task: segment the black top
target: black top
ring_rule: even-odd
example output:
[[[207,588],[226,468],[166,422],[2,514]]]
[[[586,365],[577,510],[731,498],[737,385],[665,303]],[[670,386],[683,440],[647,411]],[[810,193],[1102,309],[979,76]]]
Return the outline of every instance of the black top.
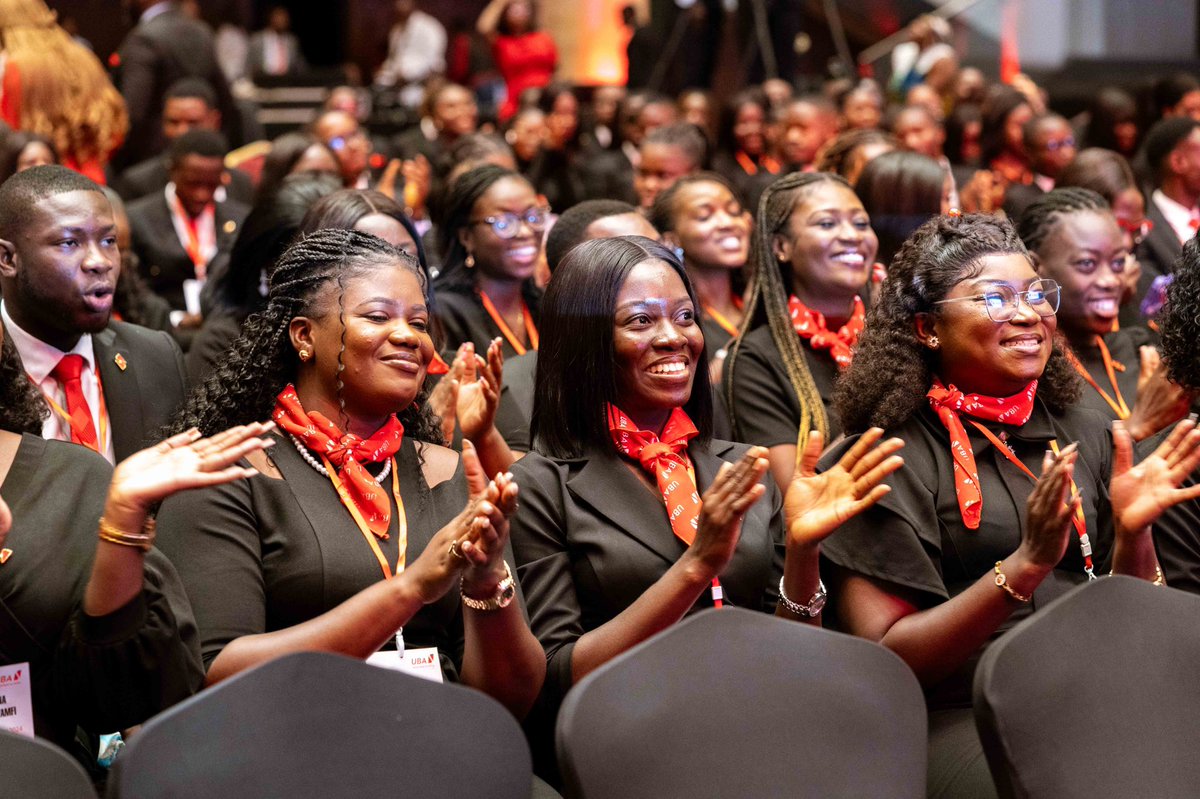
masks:
[[[200,385],[213,369],[224,360],[226,353],[240,335],[243,322],[239,316],[226,310],[217,310],[207,317],[193,340],[184,360],[187,370],[188,382],[193,385]]]
[[[241,636],[282,630],[323,614],[384,577],[371,548],[329,481],[303,460],[290,439],[283,436],[269,454],[284,479],[261,475],[220,486],[176,495],[165,501],[159,516],[159,542],[176,564],[195,609],[205,667],[209,667],[225,645]],[[396,458],[407,523],[407,562],[415,561],[433,536],[464,508],[468,495],[460,461],[453,476],[429,489],[412,440],[406,437]],[[422,608],[403,628],[406,647],[438,646],[446,679],[456,680],[462,663],[464,636],[460,597],[453,590],[438,601]],[[388,539],[377,542],[392,568],[398,559],[398,517],[394,502]],[[391,478],[383,483],[391,497]]]
[[[511,449],[522,452],[529,452],[532,448],[530,428],[534,401],[534,385],[539,353],[532,351],[505,361],[503,371],[503,382],[494,424]]]
[[[542,694],[556,704],[571,686],[571,653],[577,638],[611,620],[638,599],[684,552],[687,546],[673,534],[661,496],[637,478],[613,449],[587,451],[579,459],[553,459],[532,452],[513,465],[512,472],[520,488],[520,507],[512,522],[512,541],[531,618],[531,628],[545,649],[549,666]],[[770,476],[763,477],[768,494],[748,510],[733,558],[721,577],[726,603],[774,613],[778,583],[783,570],[785,544],[781,497]],[[709,448],[689,447],[700,494],[710,485],[722,463],[736,460],[747,450],[745,446],[714,440]],[[706,590],[692,611],[713,606],[710,593]]]
[[[80,609],[96,550],[98,525],[113,469],[104,459],[83,447],[24,434],[0,492],[12,509],[13,525],[5,544],[13,554],[0,568],[0,664],[30,663],[35,732],[71,750],[77,724],[92,733],[110,732],[138,724],[198,690],[203,681],[197,633],[190,608],[174,568],[161,553],[153,549],[146,557],[143,591],[123,607],[104,617],[90,617]]]
[[[1137,398],[1137,386],[1140,370],[1139,346],[1151,343],[1148,328],[1123,328],[1103,337],[1114,364],[1114,373],[1122,396],[1127,406],[1132,410]],[[1115,397],[1105,368],[1099,347],[1095,345],[1075,350],[1077,357],[1094,381],[1115,401]],[[1079,405],[1100,412],[1110,419],[1116,420],[1119,416],[1093,387],[1085,382]]]
[[[976,460],[983,499],[982,521],[978,530],[965,529],[957,500],[948,432],[927,404],[906,422],[886,434],[904,439],[904,466],[885,480],[893,489],[877,505],[847,522],[822,544],[822,558],[847,569],[915,592],[922,609],[935,606],[967,589],[1018,548],[1025,523],[1027,498],[1035,486],[1031,479],[999,453],[973,425],[964,423]],[[1077,441],[1080,449],[1073,477],[1080,492],[1097,575],[1109,572],[1113,532],[1108,486],[1111,474],[1112,443],[1107,420],[1094,411],[1078,408],[1054,415],[1038,400],[1032,418],[1021,428],[989,423],[987,427],[1005,438],[1017,456],[1033,473],[1040,474],[1043,455],[1054,439],[1061,448]],[[1073,526],[1064,558],[1034,592],[1031,603],[1017,609],[996,635],[1086,578],[1079,544]],[[929,692],[931,706],[969,706],[975,658]],[[822,469],[835,463],[859,436],[846,438],[822,459]]]
[[[770,447],[797,443],[800,424],[800,405],[768,326],[764,324],[746,334],[738,353],[732,373],[727,366],[723,380],[733,380],[734,403],[731,411],[740,440],[750,444]],[[833,441],[841,432],[841,426],[832,404],[834,387],[839,373],[836,363],[826,350],[814,351],[804,338],[799,341],[815,385],[823,400],[829,423],[827,441]]]
[[[1165,578],[1169,586],[1200,595],[1200,500],[1190,500],[1167,509],[1153,526],[1153,537],[1159,561]],[[1174,426],[1170,426],[1136,445],[1136,459],[1140,460],[1154,451],[1169,435]],[[1200,479],[1200,470],[1190,475],[1182,484],[1184,488],[1194,486]]]
[[[700,318],[701,327],[710,359],[710,377],[721,377],[720,371],[723,367],[724,358],[717,360],[718,352],[727,352],[735,337],[728,332],[714,319],[702,312]],[[716,439],[733,440],[732,421],[724,395],[719,385],[713,385],[713,434]]]
[[[477,353],[485,356],[487,347],[494,338],[501,337],[503,344],[503,354],[506,359],[519,355],[485,309],[478,292],[466,290],[445,289],[436,291],[437,314],[445,332],[444,349],[453,353],[463,342],[473,342]],[[532,302],[526,296],[525,301],[536,328],[539,316],[536,299]],[[520,332],[512,331],[519,336],[526,335],[523,324]],[[527,351],[531,351],[533,347],[527,347]]]

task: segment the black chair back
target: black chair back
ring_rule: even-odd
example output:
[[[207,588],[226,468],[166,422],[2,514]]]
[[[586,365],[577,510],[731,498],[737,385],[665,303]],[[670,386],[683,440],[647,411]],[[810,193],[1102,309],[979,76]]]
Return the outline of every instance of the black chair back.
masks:
[[[593,799],[652,797],[822,797],[925,797],[927,724],[925,704],[916,677],[896,655],[868,641],[738,608],[699,612],[587,675],[566,697],[557,724],[557,748],[569,796]]]
[[[92,783],[82,766],[64,750],[45,740],[0,731],[0,796],[27,799],[97,799]]]
[[[108,796],[130,799],[244,799],[268,797],[490,796],[499,799],[528,799],[531,787],[531,757],[518,723],[506,709],[483,693],[455,685],[441,685],[332,654],[302,653],[280,658],[226,681],[151,720],[122,753],[110,782]]]
[[[1200,597],[1120,575],[1081,586],[1021,623],[988,648],[981,659],[974,681],[975,716],[991,770],[1002,796],[1062,799],[1108,797],[1200,797],[1200,759],[1196,753],[1200,734]]]

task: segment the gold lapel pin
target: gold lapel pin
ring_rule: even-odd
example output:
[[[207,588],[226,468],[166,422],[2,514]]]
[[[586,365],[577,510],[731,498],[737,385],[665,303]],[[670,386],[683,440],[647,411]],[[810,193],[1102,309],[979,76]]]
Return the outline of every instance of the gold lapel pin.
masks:
[[[5,549],[0,549],[0,565],[4,564],[13,554],[12,550],[8,548],[3,548]]]
[[[125,371],[127,367],[127,362],[122,354],[118,353],[114,356],[114,361],[120,371]]]
[[[236,231],[237,227],[237,222],[233,220],[227,220],[223,226],[223,231],[227,234],[232,234]]]

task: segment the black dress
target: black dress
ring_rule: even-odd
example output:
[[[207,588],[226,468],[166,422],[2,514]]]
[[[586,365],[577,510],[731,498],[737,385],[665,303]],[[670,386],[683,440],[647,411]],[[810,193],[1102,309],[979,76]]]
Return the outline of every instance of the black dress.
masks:
[[[701,326],[710,360],[710,371],[723,370],[724,354],[716,364],[711,362],[720,353],[726,353],[736,337],[731,334],[718,322],[706,313],[702,313],[700,319]],[[732,420],[724,394],[718,385],[713,385],[713,436],[718,439],[733,441]],[[718,373],[709,377],[724,377]]]
[[[203,682],[196,627],[182,586],[170,562],[155,549],[146,556],[143,591],[123,607],[103,617],[90,617],[80,607],[96,551],[98,525],[113,470],[106,460],[81,446],[24,435],[0,492],[12,509],[13,525],[5,544],[13,554],[0,568],[0,664],[30,663],[35,733],[79,754],[74,744],[77,725],[94,734],[116,731],[142,722],[198,690]]]
[[[963,592],[1019,547],[1025,522],[1025,504],[1035,484],[1003,455],[972,425],[965,424],[976,459],[983,499],[983,516],[978,530],[965,529],[958,504],[948,432],[927,404],[906,422],[886,434],[904,439],[904,466],[885,481],[893,488],[878,504],[844,524],[822,544],[823,571],[832,592],[825,622],[838,618],[836,584],[828,568],[831,564],[916,594],[921,609],[931,608]],[[998,436],[1003,436],[1018,458],[1037,475],[1052,440],[1062,447],[1077,441],[1080,450],[1073,477],[1080,491],[1097,574],[1109,573],[1113,540],[1113,524],[1108,489],[1111,472],[1112,445],[1107,419],[1090,410],[1074,407],[1061,414],[1051,413],[1039,399],[1030,420],[1024,426],[986,425]],[[930,795],[965,796],[992,786],[970,711],[973,674],[980,652],[939,684],[925,689],[930,714]],[[1022,619],[1088,578],[1073,527],[1064,558],[1036,589],[1029,604],[1019,607],[993,635],[993,640]],[[822,459],[822,469],[832,464],[857,440],[857,435],[846,438]]]
[[[517,352],[485,309],[478,293],[474,291],[447,288],[436,291],[437,314],[445,333],[444,351],[452,353],[464,342],[473,342],[477,353],[483,355],[492,340],[498,337],[502,338],[504,359],[518,356]],[[526,296],[525,301],[535,325],[539,322],[537,297]],[[534,349],[528,346],[527,351]]]
[[[330,482],[301,458],[290,438],[284,438],[269,452],[283,479],[261,475],[216,487],[178,494],[165,501],[159,516],[159,540],[164,551],[174,560],[195,609],[205,667],[209,667],[223,648],[237,637],[286,629],[325,613],[384,577],[379,563]],[[407,521],[407,562],[415,561],[433,536],[466,506],[467,492],[461,462],[451,478],[431,488],[426,485],[413,442],[406,437],[396,458]],[[438,646],[445,677],[455,682],[461,668],[464,640],[461,600],[453,590],[436,602],[422,608],[403,628],[406,647]],[[398,518],[393,501],[389,539],[377,542],[390,565],[398,558]]]
[[[1114,364],[1114,371],[1118,387],[1128,407],[1133,409],[1137,396],[1137,386],[1140,370],[1139,346],[1152,343],[1147,328],[1123,328],[1118,331],[1105,335],[1104,340]],[[1100,348],[1093,345],[1074,350],[1080,363],[1099,387],[1115,401],[1110,381],[1106,372]],[[1118,419],[1117,414],[1098,392],[1089,384],[1085,383],[1079,405],[1098,411],[1110,419]]]
[[[800,426],[800,404],[786,371],[782,357],[771,335],[769,327],[765,324],[745,334],[732,370],[727,359],[724,380],[732,380],[733,406],[730,410],[739,441],[767,447],[796,444]],[[841,426],[832,404],[834,387],[839,374],[837,364],[826,350],[817,351],[811,348],[805,338],[800,343],[816,388],[823,400],[830,427],[825,441],[833,442],[841,432]]]

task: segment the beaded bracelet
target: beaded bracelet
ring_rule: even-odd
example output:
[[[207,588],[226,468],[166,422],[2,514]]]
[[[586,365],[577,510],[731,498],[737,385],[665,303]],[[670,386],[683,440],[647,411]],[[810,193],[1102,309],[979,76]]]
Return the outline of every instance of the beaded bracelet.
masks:
[[[100,540],[119,545],[138,548],[148,552],[152,547],[156,536],[156,521],[151,518],[147,518],[140,533],[131,533],[118,529],[102,517],[99,521],[99,536]]]

